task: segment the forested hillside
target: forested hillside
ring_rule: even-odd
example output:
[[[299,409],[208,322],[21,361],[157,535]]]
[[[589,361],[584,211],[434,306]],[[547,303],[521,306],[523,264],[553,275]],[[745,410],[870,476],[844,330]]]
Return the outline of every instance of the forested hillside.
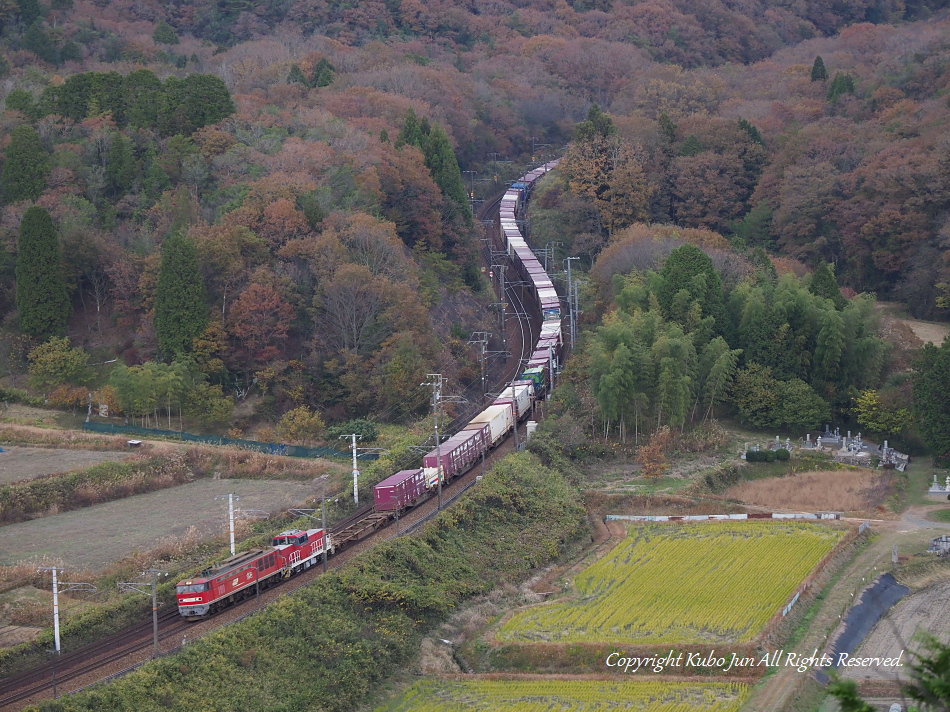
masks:
[[[941,3],[731,4],[698,2],[420,3],[275,2],[259,4],[106,0],[20,0],[3,9],[2,217],[0,221],[0,348],[6,385],[21,385],[31,364],[33,392],[75,408],[90,388],[117,413],[149,418],[173,400],[198,428],[272,424],[294,407],[333,420],[361,416],[399,418],[425,408],[424,394],[408,395],[433,368],[464,381],[476,372],[462,336],[488,319],[477,257],[479,245],[466,194],[485,199],[532,159],[566,152],[566,180],[544,197],[549,219],[531,226],[536,241],[556,240],[591,263],[616,234],[641,221],[714,231],[738,248],[794,257],[809,270],[830,262],[841,286],[904,301],[918,315],[943,318],[950,308],[950,267],[944,242],[950,187],[944,133],[948,51]],[[121,361],[115,368],[50,369],[37,363],[70,361]],[[234,423],[233,404],[251,393],[259,400]],[[33,351],[54,335],[71,339]],[[41,274],[36,264],[63,264]]]

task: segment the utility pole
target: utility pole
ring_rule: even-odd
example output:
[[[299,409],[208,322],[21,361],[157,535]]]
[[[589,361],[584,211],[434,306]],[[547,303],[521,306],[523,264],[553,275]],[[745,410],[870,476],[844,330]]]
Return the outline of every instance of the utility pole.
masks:
[[[563,247],[563,243],[554,241],[546,243],[544,250],[545,260],[545,271],[548,272],[548,258],[550,254],[552,263],[555,262],[556,256],[556,248]]]
[[[157,581],[161,575],[167,576],[169,574],[162,570],[151,568],[143,572],[141,576],[151,576],[150,584],[152,603],[153,633],[153,658],[159,656],[159,641],[157,607]],[[141,582],[121,582],[116,584],[121,591],[133,591],[148,595],[149,591],[139,588],[144,584]]]
[[[358,439],[362,440],[362,435],[353,433],[346,435],[341,435],[339,439],[351,439],[352,443],[352,463],[353,485],[353,490],[354,502],[357,507],[359,506],[358,493],[358,484],[359,472],[357,464],[357,449],[356,442]]]
[[[54,636],[55,654],[59,655],[61,651],[60,628],[60,620],[58,596],[60,592],[77,591],[88,591],[93,592],[98,591],[93,584],[81,582],[64,582],[58,581],[57,571],[64,571],[64,568],[54,567],[40,567],[36,571],[52,571],[52,579],[53,608],[54,628]]]
[[[480,346],[481,381],[482,389],[482,395],[484,396],[486,392],[486,359],[488,340],[491,335],[489,332],[479,331],[473,332],[468,343]]]
[[[439,406],[442,398],[442,388],[444,384],[444,380],[441,374],[427,374],[428,381],[420,385],[429,386],[432,388],[432,399],[434,431],[434,435],[436,446],[436,468],[438,492],[438,510],[441,511],[442,507],[442,486],[443,470],[441,460],[441,442],[439,434],[438,421]]]
[[[233,493],[216,495],[214,499],[219,500],[228,499],[228,510],[230,549],[231,556],[235,556],[235,520],[239,518],[260,517],[265,519],[270,517],[266,511],[249,509],[235,509],[234,502],[240,500],[239,496]]]
[[[233,493],[227,493],[229,494],[215,496],[216,501],[227,498],[228,502],[229,537],[230,539],[230,550],[231,556],[235,556],[235,533],[234,522],[235,518],[234,501],[241,498]]]
[[[574,344],[576,331],[573,295],[573,283],[571,273],[571,261],[575,260],[579,260],[579,257],[568,257],[564,260],[567,265],[568,299],[568,304],[570,312],[570,334],[571,346],[573,347]]]

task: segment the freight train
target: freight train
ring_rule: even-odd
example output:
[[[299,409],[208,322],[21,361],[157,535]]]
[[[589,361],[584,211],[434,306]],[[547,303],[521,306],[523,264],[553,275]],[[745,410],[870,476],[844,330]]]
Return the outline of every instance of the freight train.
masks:
[[[200,577],[178,582],[176,592],[179,613],[187,619],[199,620],[312,566],[364,532],[429,498],[440,482],[444,484],[463,475],[488,451],[499,445],[518,424],[529,417],[536,401],[544,398],[552,386],[563,356],[563,337],[560,300],[548,275],[528,245],[519,228],[517,214],[522,209],[534,182],[558,163],[553,161],[529,172],[514,183],[501,199],[499,208],[500,234],[512,266],[541,316],[540,333],[520,374],[490,405],[456,433],[424,456],[421,468],[397,472],[375,486],[373,510],[335,535],[318,529],[284,531],[273,537],[271,546],[239,553],[204,571]]]

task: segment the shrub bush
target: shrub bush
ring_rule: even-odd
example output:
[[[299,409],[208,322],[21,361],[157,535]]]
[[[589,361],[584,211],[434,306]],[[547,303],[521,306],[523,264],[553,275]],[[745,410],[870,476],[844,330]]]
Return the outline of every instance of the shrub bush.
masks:
[[[775,459],[779,461],[788,461],[790,458],[790,452],[784,448],[780,448],[775,451]]]

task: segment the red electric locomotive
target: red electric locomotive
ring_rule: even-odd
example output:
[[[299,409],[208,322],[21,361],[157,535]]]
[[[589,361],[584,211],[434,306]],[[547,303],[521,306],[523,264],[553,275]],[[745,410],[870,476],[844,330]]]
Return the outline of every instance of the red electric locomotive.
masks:
[[[203,571],[201,577],[179,582],[175,588],[179,612],[183,617],[195,619],[212,614],[236,602],[255,595],[259,587],[263,589],[315,564],[323,554],[325,547],[329,555],[335,551],[331,539],[322,529],[302,530],[293,529],[282,532],[272,539],[273,548],[252,550],[239,553],[225,560],[219,565]]]

